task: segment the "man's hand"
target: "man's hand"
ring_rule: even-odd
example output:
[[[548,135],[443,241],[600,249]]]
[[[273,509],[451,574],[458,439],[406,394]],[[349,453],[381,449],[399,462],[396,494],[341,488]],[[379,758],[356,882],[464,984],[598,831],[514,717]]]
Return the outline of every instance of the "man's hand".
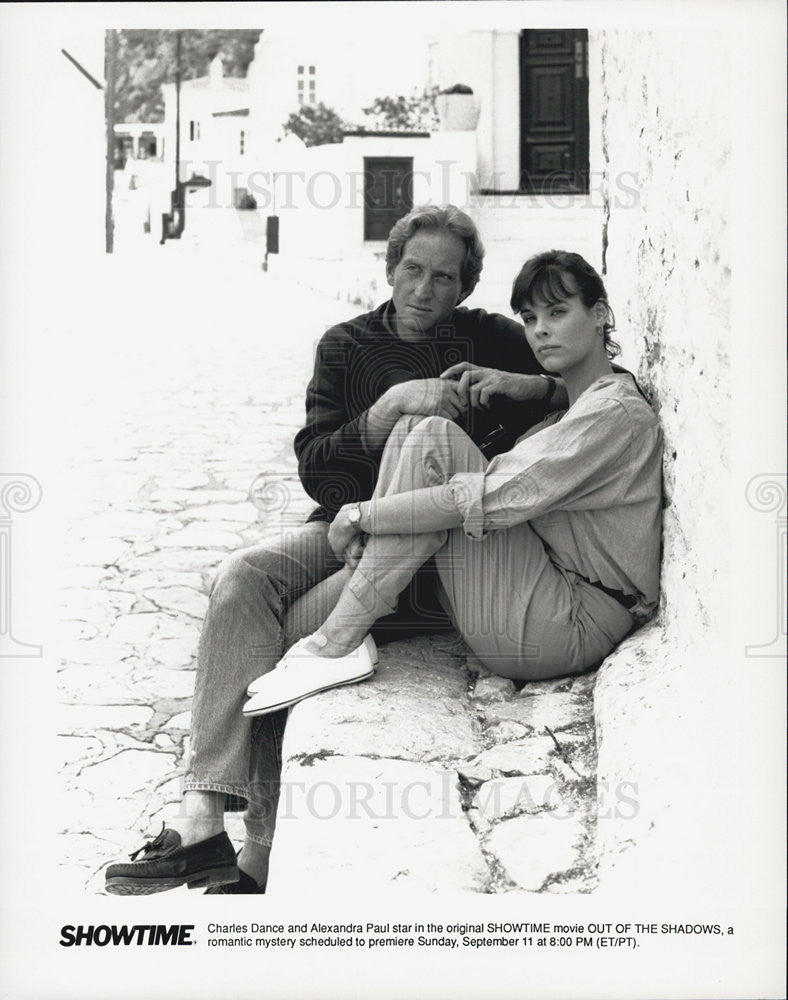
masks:
[[[328,543],[336,558],[344,561],[354,569],[363,553],[364,539],[358,524],[351,523],[348,516],[350,510],[357,505],[345,505],[340,509],[329,528],[328,537]]]
[[[413,380],[398,384],[389,389],[385,395],[390,403],[395,406],[400,415],[411,414],[430,416],[434,415],[454,420],[468,409],[468,391],[463,392],[459,382],[441,378]]]
[[[343,556],[345,563],[350,569],[355,569],[360,561],[363,554],[368,536],[363,534],[356,534],[344,551]]]
[[[544,398],[548,391],[548,383],[537,375],[527,375],[507,372],[476,366],[464,361],[449,368],[439,375],[441,381],[455,380],[459,396],[467,399],[473,408],[488,409],[493,398],[504,398],[511,401],[520,402],[537,401]]]

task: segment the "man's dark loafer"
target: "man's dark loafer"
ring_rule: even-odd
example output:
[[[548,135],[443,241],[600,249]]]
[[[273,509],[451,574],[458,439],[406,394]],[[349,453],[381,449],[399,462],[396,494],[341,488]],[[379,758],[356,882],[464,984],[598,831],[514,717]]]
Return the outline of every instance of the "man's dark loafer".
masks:
[[[235,851],[229,838],[225,832],[186,847],[181,846],[181,837],[175,830],[165,829],[163,824],[160,834],[129,856],[132,862],[111,864],[106,872],[106,889],[109,893],[123,895],[139,895],[160,892],[186,884],[190,889],[238,882],[239,876]],[[143,859],[135,860],[140,852],[144,855]]]
[[[205,894],[265,894],[265,886],[258,886],[257,882],[247,873],[240,869],[238,881],[222,885],[215,885],[205,890]]]

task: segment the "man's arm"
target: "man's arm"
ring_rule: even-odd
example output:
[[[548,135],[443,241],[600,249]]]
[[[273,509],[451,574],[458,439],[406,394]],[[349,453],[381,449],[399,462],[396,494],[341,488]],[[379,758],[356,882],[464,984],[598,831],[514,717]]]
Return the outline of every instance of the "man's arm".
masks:
[[[433,378],[407,381],[392,386],[366,411],[363,431],[366,439],[370,444],[374,441],[374,448],[382,448],[397,421],[406,414],[436,415],[453,421],[462,414],[467,407],[466,399],[458,383]]]
[[[563,381],[548,375],[537,360],[528,343],[523,325],[515,320],[496,313],[488,313],[482,318],[481,351],[473,366],[467,364],[455,365],[443,372],[442,377],[457,378],[471,405],[481,409],[498,411],[503,424],[512,422],[523,430],[540,421],[551,411],[567,408],[568,400]]]
[[[563,380],[550,375],[524,374],[476,366],[463,361],[441,373],[441,379],[456,380],[461,396],[467,396],[470,405],[476,408],[487,409],[497,401],[505,400],[511,403],[541,404],[547,412],[568,407],[568,398]]]
[[[334,327],[324,335],[317,348],[313,376],[307,387],[305,424],[295,437],[294,446],[298,462],[299,476],[306,492],[332,515],[342,504],[357,501],[371,495],[377,473],[377,462],[362,446],[361,425],[363,413],[352,414],[349,398],[354,393],[348,383],[348,373],[355,345],[349,333],[341,327]]]
[[[460,397],[457,384],[438,379],[410,380],[388,387],[367,410],[353,413],[353,401],[363,397],[362,387],[352,385],[348,376],[356,346],[350,334],[341,327],[335,327],[326,334],[318,347],[313,377],[307,389],[305,425],[295,437],[295,449],[299,464],[299,475],[306,492],[332,515],[344,504],[371,497],[377,477],[381,454],[389,434],[402,414],[436,414],[453,420],[462,413],[466,404]]]

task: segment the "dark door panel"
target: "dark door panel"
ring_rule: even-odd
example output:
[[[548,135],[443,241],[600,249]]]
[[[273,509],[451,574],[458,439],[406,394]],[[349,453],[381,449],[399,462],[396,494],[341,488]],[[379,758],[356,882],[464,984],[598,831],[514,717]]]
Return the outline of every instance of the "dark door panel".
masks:
[[[413,178],[413,157],[396,157],[380,158],[364,157],[364,240],[372,241],[387,240],[390,230],[395,223],[413,208],[412,184]]]
[[[521,189],[535,194],[562,191],[588,193],[588,112],[587,31],[582,29],[567,30],[524,30],[521,34],[520,51],[521,105]]]

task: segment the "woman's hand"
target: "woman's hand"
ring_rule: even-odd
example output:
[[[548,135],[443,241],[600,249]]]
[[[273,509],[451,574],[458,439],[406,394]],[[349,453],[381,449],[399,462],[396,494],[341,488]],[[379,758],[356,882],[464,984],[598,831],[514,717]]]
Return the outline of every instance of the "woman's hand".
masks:
[[[363,551],[364,542],[360,527],[349,520],[349,511],[358,505],[351,504],[342,506],[329,528],[328,537],[329,546],[336,557],[346,562],[351,568],[355,568]]]
[[[518,374],[473,365],[468,362],[463,361],[447,369],[439,375],[441,379],[456,379],[459,397],[468,399],[473,408],[487,409],[494,397],[505,398],[512,401],[523,402],[540,400],[547,394],[547,384],[539,376]]]

